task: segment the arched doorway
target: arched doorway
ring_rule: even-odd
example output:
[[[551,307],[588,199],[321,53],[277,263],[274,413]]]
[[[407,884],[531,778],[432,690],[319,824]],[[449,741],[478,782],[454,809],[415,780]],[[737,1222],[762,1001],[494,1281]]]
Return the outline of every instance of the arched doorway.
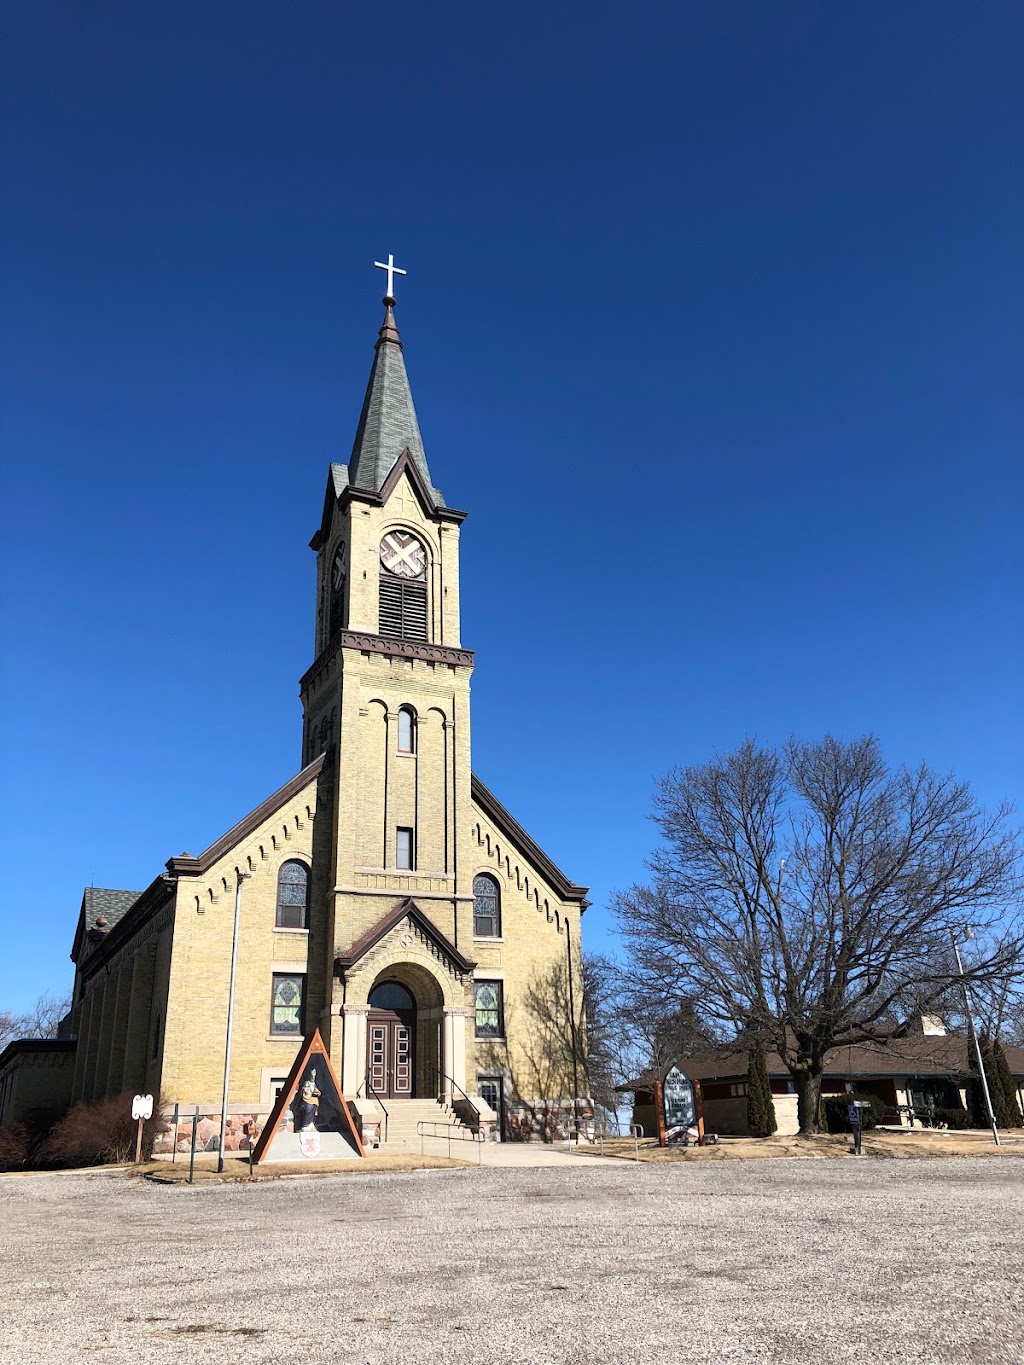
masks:
[[[415,1052],[417,1012],[415,999],[408,988],[396,980],[384,980],[375,985],[368,997],[367,1040],[367,1064],[369,1081],[373,1091],[384,1098],[408,1098],[413,1096],[415,1088]]]

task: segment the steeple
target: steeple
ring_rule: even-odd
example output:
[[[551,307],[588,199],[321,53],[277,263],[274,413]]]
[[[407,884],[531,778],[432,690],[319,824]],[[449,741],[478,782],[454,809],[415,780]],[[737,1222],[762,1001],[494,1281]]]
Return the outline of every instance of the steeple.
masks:
[[[406,449],[439,506],[443,506],[443,497],[431,482],[403,356],[403,346],[394,318],[395,298],[389,292],[383,300],[386,311],[375,347],[375,357],[371,370],[348,467],[348,482],[352,487],[378,492],[397,461]]]

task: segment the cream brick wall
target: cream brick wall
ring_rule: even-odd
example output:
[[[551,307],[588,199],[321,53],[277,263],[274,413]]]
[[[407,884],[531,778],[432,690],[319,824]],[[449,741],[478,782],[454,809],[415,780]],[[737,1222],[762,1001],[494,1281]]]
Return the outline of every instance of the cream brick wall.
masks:
[[[323,898],[311,897],[309,932],[276,929],[278,874],[283,863],[294,858],[311,866],[317,810],[317,784],[314,780],[200,876],[180,879],[177,890],[175,950],[170,966],[167,1018],[162,1057],[162,1085],[165,1101],[219,1105],[222,1083],[237,868],[251,873],[242,886],[229,1107],[258,1107],[264,1067],[288,1072],[300,1040],[270,1037],[272,976],[275,970],[307,972],[306,1027],[318,1023],[324,989],[322,971],[310,969],[313,956],[320,949],[326,927]]]
[[[507,1042],[502,1044],[472,1039],[470,1073],[505,1074],[525,1100],[543,1100],[572,1096],[572,1074],[564,1056],[551,1056],[550,1031],[564,1022],[564,1035],[569,1035],[568,964],[571,959],[577,1020],[582,1010],[581,914],[578,902],[564,902],[523,853],[509,844],[474,802],[471,815],[471,837],[466,857],[466,877],[469,888],[476,873],[487,872],[497,880],[501,891],[501,941],[474,938],[466,953],[477,961],[475,979],[497,979],[503,982]],[[536,996],[546,996],[551,1014],[538,1017]]]

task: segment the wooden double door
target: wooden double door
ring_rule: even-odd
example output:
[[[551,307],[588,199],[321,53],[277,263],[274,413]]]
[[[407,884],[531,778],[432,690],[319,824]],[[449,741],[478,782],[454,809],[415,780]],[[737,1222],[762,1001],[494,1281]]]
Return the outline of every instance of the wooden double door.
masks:
[[[373,1091],[384,1098],[410,1098],[414,1095],[415,1059],[415,1012],[371,1009],[368,1016],[367,1057],[368,1076]]]

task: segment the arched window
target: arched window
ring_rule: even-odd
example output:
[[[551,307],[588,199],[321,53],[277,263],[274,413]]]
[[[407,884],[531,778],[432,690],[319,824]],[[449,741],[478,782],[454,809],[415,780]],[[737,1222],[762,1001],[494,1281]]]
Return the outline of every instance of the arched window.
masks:
[[[385,535],[380,545],[379,612],[379,635],[423,643],[428,641],[427,621],[426,551],[422,543],[413,534],[395,529]]]
[[[398,711],[398,749],[400,753],[411,754],[415,753],[416,729],[415,714],[412,708],[404,706]]]
[[[486,874],[479,874],[474,878],[473,885],[474,913],[474,937],[500,937],[500,898],[498,884],[494,878]]]
[[[341,541],[336,550],[330,567],[328,640],[344,627],[345,580],[346,576],[345,563],[345,544]]]
[[[292,860],[284,863],[279,871],[276,923],[278,928],[308,929],[309,879],[309,870],[302,862]]]
[[[368,1003],[371,1008],[399,1012],[414,1011],[416,1007],[415,1000],[407,988],[397,982],[391,981],[386,981],[375,986],[368,997]]]

